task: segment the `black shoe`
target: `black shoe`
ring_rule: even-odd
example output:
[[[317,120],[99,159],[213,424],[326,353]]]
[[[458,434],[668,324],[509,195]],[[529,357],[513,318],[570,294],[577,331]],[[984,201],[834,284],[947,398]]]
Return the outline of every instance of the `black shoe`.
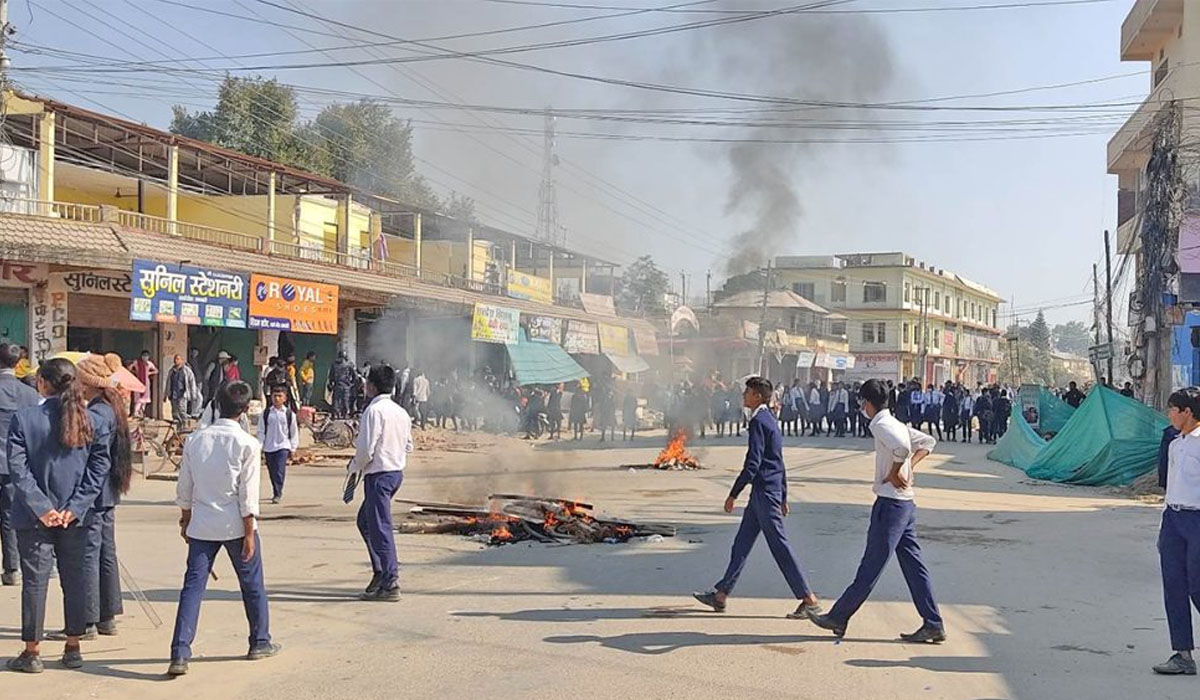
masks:
[[[188,661],[184,660],[172,660],[166,673],[171,677],[176,677],[188,674]]]
[[[823,615],[823,609],[819,603],[813,604],[809,604],[802,601],[794,611],[786,616],[789,619],[807,619],[812,620],[816,617]]]
[[[374,595],[382,584],[382,575],[379,573],[374,573],[369,584],[364,591],[364,595]]]
[[[96,624],[90,624],[86,626],[85,631],[79,638],[83,641],[93,641],[97,639],[98,632]],[[45,634],[46,639],[54,641],[62,641],[66,640],[68,636],[65,629],[47,633]]]
[[[364,592],[359,598],[364,601],[373,602],[398,602],[401,598],[401,594],[399,584],[393,581],[389,584],[381,581],[378,587],[373,592]]]
[[[96,626],[97,633],[102,636],[115,636],[118,634],[116,620],[107,620],[105,621],[100,621]]]
[[[280,496],[275,496],[271,498],[270,503],[273,504],[279,504],[281,500]]]
[[[70,669],[77,669],[83,667],[83,659],[80,647],[66,647],[60,661],[64,667]]]
[[[23,651],[19,656],[9,659],[6,663],[6,668],[10,671],[36,674],[44,672],[44,665],[39,655],[28,651]]]
[[[725,601],[718,599],[716,590],[704,592],[694,592],[693,597],[699,602],[712,608],[714,612],[720,613],[724,613],[726,609],[726,605]]]
[[[904,642],[923,643],[930,643],[939,644],[943,642],[947,639],[944,629],[927,623],[915,632],[910,634],[901,633],[900,637]]]
[[[264,659],[278,655],[282,649],[282,645],[275,642],[270,643],[253,648],[248,652],[247,659],[253,661]]]
[[[809,618],[811,622],[823,629],[831,631],[836,637],[841,638],[845,636],[847,627],[845,623],[840,622],[833,620],[826,614],[814,616]]]
[[[16,571],[4,571],[0,576],[0,585],[7,586],[15,586],[18,580]]]
[[[1177,652],[1165,663],[1154,666],[1153,670],[1156,674],[1165,675],[1197,675],[1197,667],[1195,661],[1185,659]]]

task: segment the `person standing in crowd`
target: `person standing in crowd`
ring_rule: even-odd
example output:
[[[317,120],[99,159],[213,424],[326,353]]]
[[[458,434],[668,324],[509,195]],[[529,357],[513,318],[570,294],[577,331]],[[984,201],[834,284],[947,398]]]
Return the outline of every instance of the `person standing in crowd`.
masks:
[[[726,436],[735,435],[740,438],[744,417],[744,409],[741,388],[736,382],[730,384],[727,390],[727,411],[724,419],[729,423]]]
[[[980,444],[990,444],[992,440],[992,431],[995,414],[991,391],[987,389],[982,389],[975,400],[974,407],[974,414],[979,426],[979,436]]]
[[[811,435],[818,436],[822,429],[822,423],[825,415],[827,404],[822,401],[821,386],[821,381],[811,383],[808,395],[808,402],[809,414],[813,429]],[[741,407],[741,402],[738,403],[739,414]]]
[[[357,379],[355,371],[344,351],[340,351],[330,369],[327,385],[332,394],[333,404],[333,415],[335,419],[344,419],[349,417]]]
[[[201,400],[197,405],[190,407],[190,412],[192,416],[198,414],[208,397],[204,393],[205,388],[203,384],[206,378],[199,348],[195,347],[191,347],[188,352],[188,357],[187,364],[191,368],[201,394]]]
[[[800,380],[796,379],[792,387],[789,392],[789,395],[797,414],[797,421],[794,426],[793,435],[801,437],[806,433],[810,419],[809,407],[806,398],[806,388]]]
[[[1135,398],[1135,394],[1132,383],[1127,381],[1122,388],[1119,393],[1123,396],[1130,398]]]
[[[902,382],[899,392],[895,394],[895,409],[889,409],[900,422],[906,424],[910,423],[911,391],[911,387],[906,383]]]
[[[317,359],[317,355],[315,351],[309,351],[299,369],[298,375],[301,406],[312,406],[312,391],[315,380],[315,366]]]
[[[415,415],[412,419],[419,423],[419,427],[423,430],[426,428],[428,416],[428,407],[431,395],[431,388],[430,383],[424,372],[418,369],[414,371],[415,377],[413,380],[413,404]]]
[[[262,381],[261,392],[264,398],[269,397],[274,387],[279,386],[285,388],[285,393],[289,393],[288,388],[289,384],[288,371],[285,358],[277,356],[271,356],[268,361],[267,369],[262,376]],[[294,406],[294,403],[289,395],[287,403]]]
[[[892,380],[887,380],[886,385],[888,393],[888,410],[894,414],[898,406],[898,396],[896,386]]]
[[[228,383],[242,381],[238,356],[230,353],[228,361],[225,367],[225,382]]]
[[[829,396],[829,431],[834,431],[835,437],[844,437],[846,432],[846,421],[849,408],[849,393],[840,382],[835,382]],[[827,430],[826,436],[830,435]]]
[[[192,415],[192,407],[196,406],[200,400],[200,392],[192,368],[185,363],[181,355],[176,354],[173,358],[173,364],[167,375],[166,384],[166,394],[171,406],[172,418],[178,431],[183,429],[186,418]]]
[[[408,455],[413,451],[412,427],[409,415],[390,398],[395,386],[396,371],[386,364],[373,367],[367,378],[366,390],[369,402],[361,417],[361,427],[356,443],[356,453],[348,468],[350,472],[362,475],[363,501],[357,516],[357,526],[367,548],[373,571],[372,579],[359,598],[366,601],[396,601],[400,600],[399,569],[391,512],[392,500],[402,483]]]
[[[727,387],[719,380],[715,382],[713,391],[710,402],[710,412],[715,423],[717,438],[724,437],[726,431],[727,395]]]
[[[637,430],[638,424],[637,410],[638,408],[638,393],[635,386],[630,384],[625,391],[622,412],[623,440],[633,441]]]
[[[993,408],[994,414],[995,427],[992,434],[993,442],[998,439],[1004,436],[1006,432],[1009,418],[1012,408],[1012,404],[1009,399],[1007,390],[1001,390]]]
[[[789,436],[794,435],[797,419],[797,412],[794,404],[791,399],[791,389],[785,384],[781,383],[775,387],[775,393],[779,406],[779,422],[783,436]]]
[[[964,387],[962,391],[962,398],[960,402],[960,414],[959,418],[964,442],[970,443],[972,436],[972,420],[974,413],[975,398],[973,397],[969,388]]]
[[[605,442],[606,430],[610,440],[615,441],[616,413],[616,401],[615,390],[610,381],[598,387],[598,393],[593,412],[593,424],[600,432],[600,442]],[[686,403],[684,409],[686,410]]]
[[[37,382],[37,370],[33,365],[29,353],[28,348],[24,346],[20,346],[20,357],[17,364],[14,369],[14,373],[17,378],[36,390]]]
[[[942,392],[932,383],[927,386],[923,399],[922,421],[917,425],[918,431],[924,426],[931,435],[936,430],[939,441],[942,437],[941,428],[941,405],[943,398]]]
[[[925,418],[925,411],[926,395],[922,390],[920,384],[914,381],[911,386],[909,409],[909,424],[919,429],[922,425]]]
[[[571,397],[569,412],[569,421],[573,434],[573,440],[582,440],[588,412],[591,406],[590,396],[586,387],[581,382]]]
[[[861,385],[859,382],[854,382],[852,386],[848,389],[848,407],[847,414],[849,426],[849,434],[853,437],[859,437],[860,425],[859,392]]]
[[[38,404],[41,398],[36,390],[17,378],[15,368],[21,358],[19,346],[3,342],[0,346],[0,435],[7,437],[13,416],[17,411]],[[17,533],[13,523],[13,512],[15,493],[8,466],[7,449],[0,449],[0,547],[2,559],[0,570],[0,585],[15,586],[20,566],[20,558]]]
[[[300,443],[299,427],[296,413],[289,403],[288,388],[285,384],[275,384],[270,387],[269,394],[271,405],[261,416],[258,425],[258,436],[266,463],[273,493],[270,503],[277,504],[283,499],[287,463],[291,456],[299,449]]]
[[[538,431],[541,416],[544,412],[545,406],[541,390],[536,387],[530,387],[525,403],[522,409],[522,425],[524,432],[523,439],[527,440],[534,439],[534,433]]]
[[[261,475],[259,442],[238,425],[251,402],[252,390],[248,384],[237,380],[224,386],[214,399],[221,416],[210,426],[193,434],[185,445],[176,493],[176,503],[181,508],[180,533],[189,547],[171,646],[168,676],[187,674],[201,606],[209,576],[219,550],[225,550],[237,576],[250,633],[247,657],[251,661],[276,656],[282,647],[272,640],[269,630],[269,604],[264,582],[260,539],[257,526]]]
[[[747,379],[742,405],[753,412],[748,429],[748,448],[743,467],[724,503],[724,512],[732,513],[738,497],[747,485],[751,487],[750,499],[735,537],[728,566],[721,580],[710,591],[693,593],[695,599],[719,613],[726,610],[728,596],[732,593],[743,570],[753,546],[762,533],[775,560],[799,605],[788,617],[797,618],[820,614],[821,608],[818,599],[808,585],[789,543],[784,526],[784,519],[789,513],[786,470],[782,453],[782,434],[768,405],[772,392],[771,382],[759,376]]]
[[[1191,610],[1192,603],[1200,610],[1200,389],[1191,387],[1173,392],[1169,397],[1167,415],[1171,425],[1180,434],[1169,444],[1165,502],[1158,541],[1165,610],[1173,655],[1165,662],[1153,667],[1155,673],[1163,675],[1196,675],[1197,669],[1193,655],[1194,643]]]
[[[226,367],[231,357],[226,351],[222,350],[217,353],[216,359],[210,366],[205,380],[204,399],[206,407],[213,404],[220,389],[226,382]]]
[[[88,585],[85,563],[88,536],[84,526],[111,468],[109,449],[114,425],[91,414],[71,361],[56,357],[41,364],[38,371],[39,390],[47,399],[41,404],[20,409],[13,415],[8,435],[8,466],[15,489],[13,524],[18,533],[22,579],[22,640],[26,647],[20,655],[6,662],[9,670],[36,674],[45,668],[40,656],[40,643],[43,638],[48,585],[53,565],[57,562],[64,603],[66,643],[61,661],[66,668],[80,668],[83,663],[79,640],[86,630]]]
[[[1074,408],[1078,408],[1087,396],[1079,389],[1075,380],[1068,383],[1068,390],[1062,397],[1065,402]]]
[[[109,636],[117,635],[116,616],[123,614],[122,594],[115,539],[115,508],[130,487],[132,474],[132,455],[125,399],[115,387],[114,374],[122,366],[120,357],[114,354],[90,355],[78,361],[76,373],[89,405],[89,415],[94,425],[113,424],[109,446],[111,468],[108,478],[104,480],[93,508],[83,523],[87,533],[87,546],[84,559],[87,581],[87,623],[84,638],[89,640],[97,634]]]
[[[563,401],[564,387],[563,383],[557,383],[551,388],[547,401],[547,418],[549,422],[550,439],[557,441],[561,439],[561,427],[564,417],[562,402]]]
[[[149,350],[143,350],[138,359],[132,362],[128,367],[129,371],[144,385],[145,389],[141,392],[132,392],[131,415],[139,417],[144,415],[146,406],[152,402],[152,380],[158,374],[158,370],[151,359],[151,354]]]
[[[814,610],[805,610],[805,616],[821,628],[832,631],[839,638],[845,635],[849,621],[870,595],[891,555],[895,552],[913,600],[923,620],[922,626],[913,634],[900,634],[903,641],[940,643],[947,639],[943,621],[935,601],[928,571],[923,561],[915,532],[916,510],[912,486],[914,469],[935,447],[936,439],[900,423],[886,409],[887,395],[882,383],[873,379],[865,383],[862,389],[863,406],[875,438],[876,470],[873,488],[876,498],[871,514],[865,551],[854,580],[825,616]]]
[[[288,379],[288,387],[292,406],[295,408],[300,405],[301,399],[298,382],[298,374],[295,354],[289,351],[285,361]]]
[[[941,418],[948,438],[952,441],[957,441],[958,423],[960,414],[957,393],[948,380],[942,393]]]

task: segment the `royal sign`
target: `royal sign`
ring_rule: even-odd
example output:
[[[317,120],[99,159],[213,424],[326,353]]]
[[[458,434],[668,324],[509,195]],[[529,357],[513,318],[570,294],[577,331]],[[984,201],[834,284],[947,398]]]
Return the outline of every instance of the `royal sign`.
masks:
[[[251,275],[250,284],[251,290],[249,304],[250,328],[320,334],[336,334],[338,329],[338,286],[334,285],[256,274]]]

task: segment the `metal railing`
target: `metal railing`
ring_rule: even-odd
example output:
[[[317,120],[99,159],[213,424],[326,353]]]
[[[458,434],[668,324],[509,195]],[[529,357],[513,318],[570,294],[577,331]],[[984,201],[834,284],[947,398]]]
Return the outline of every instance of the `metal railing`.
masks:
[[[96,223],[103,220],[103,212],[100,206],[63,202],[53,202],[31,199],[8,197],[2,197],[0,201],[0,212],[61,219],[91,223]]]
[[[263,239],[256,236],[190,223],[170,220],[165,218],[122,210],[117,212],[117,219],[120,225],[166,235],[175,235],[192,240],[258,252],[263,251]]]

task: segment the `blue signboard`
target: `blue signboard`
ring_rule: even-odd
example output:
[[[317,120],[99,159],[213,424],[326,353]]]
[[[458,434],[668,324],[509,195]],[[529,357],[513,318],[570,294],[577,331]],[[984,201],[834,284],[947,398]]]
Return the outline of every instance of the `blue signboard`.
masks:
[[[133,263],[130,316],[131,320],[242,328],[247,328],[247,297],[248,281],[245,275],[205,269],[179,264],[170,264],[138,259]]]

